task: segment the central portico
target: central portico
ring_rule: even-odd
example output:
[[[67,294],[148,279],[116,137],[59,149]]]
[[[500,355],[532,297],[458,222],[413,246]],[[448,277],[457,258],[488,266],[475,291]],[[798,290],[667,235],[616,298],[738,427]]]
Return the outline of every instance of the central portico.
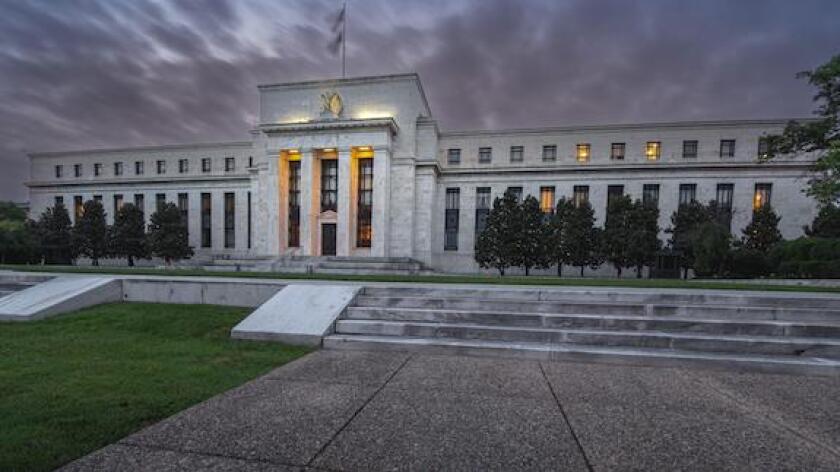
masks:
[[[429,116],[429,111],[415,75],[260,86],[260,123],[253,132],[256,160],[250,167],[257,197],[255,204],[257,227],[265,229],[254,237],[255,249],[261,254],[285,256],[393,257],[411,255],[411,245],[403,251],[394,251],[393,236],[413,244],[413,184],[416,162],[415,129],[418,118]],[[392,201],[406,199],[409,206],[400,218],[392,220]],[[394,171],[410,178],[400,180],[402,188],[391,188]],[[402,226],[398,220],[407,220],[409,227]],[[403,227],[393,232],[395,223]]]

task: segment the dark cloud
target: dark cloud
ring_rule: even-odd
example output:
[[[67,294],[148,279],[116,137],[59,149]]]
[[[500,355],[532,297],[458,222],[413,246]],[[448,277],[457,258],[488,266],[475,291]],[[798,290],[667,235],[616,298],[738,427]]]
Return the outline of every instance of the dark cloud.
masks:
[[[834,0],[793,2],[786,0],[677,2],[670,0],[489,1],[424,1],[354,0],[349,9],[349,75],[420,71],[433,110],[443,129],[498,128],[619,122],[807,116],[812,108],[809,86],[793,77],[797,71],[812,68],[840,51],[840,3]],[[205,0],[156,1],[118,0],[0,1],[0,162],[5,170],[0,178],[0,198],[24,199],[28,165],[24,151],[239,139],[246,138],[257,112],[257,83],[332,77],[340,73],[340,62],[326,51],[330,23],[340,2],[302,0],[298,2]]]

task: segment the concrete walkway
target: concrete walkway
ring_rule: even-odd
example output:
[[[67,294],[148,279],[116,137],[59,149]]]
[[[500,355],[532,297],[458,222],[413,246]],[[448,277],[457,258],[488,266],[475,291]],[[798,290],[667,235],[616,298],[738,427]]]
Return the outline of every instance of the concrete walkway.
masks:
[[[318,351],[278,369],[265,376],[198,405],[66,466],[64,470],[232,470],[242,471],[333,470],[364,471],[389,470],[527,470],[596,471],[630,470],[835,471],[840,469],[840,378],[775,375],[713,371],[417,355],[377,352]]]

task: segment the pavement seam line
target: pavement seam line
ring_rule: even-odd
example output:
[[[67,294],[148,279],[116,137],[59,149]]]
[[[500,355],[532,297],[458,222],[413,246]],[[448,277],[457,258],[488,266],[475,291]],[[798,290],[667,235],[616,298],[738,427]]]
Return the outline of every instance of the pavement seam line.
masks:
[[[554,399],[559,411],[569,430],[571,435],[581,454],[587,468],[588,472],[594,472],[594,469],[568,417],[552,385],[545,372],[542,362],[537,362],[541,373]]]
[[[313,462],[326,450],[329,445],[333,443],[336,437],[338,437],[361,412],[385,387],[403,368],[414,356],[413,354],[409,354],[406,358],[386,379],[380,387],[376,389],[370,397],[358,408],[354,412],[329,439],[312,457],[306,464],[307,467],[312,465]]]
[[[749,402],[745,401],[730,393],[716,386],[709,381],[693,374],[684,373],[694,378],[699,384],[704,386],[719,396],[732,403],[742,410],[749,414],[757,417],[775,429],[789,433],[798,438],[810,444],[826,451],[839,458],[840,458],[840,452],[837,448],[812,437],[804,432],[799,428],[791,425],[782,419],[773,416],[767,413],[766,408],[762,408],[759,410],[751,409]]]

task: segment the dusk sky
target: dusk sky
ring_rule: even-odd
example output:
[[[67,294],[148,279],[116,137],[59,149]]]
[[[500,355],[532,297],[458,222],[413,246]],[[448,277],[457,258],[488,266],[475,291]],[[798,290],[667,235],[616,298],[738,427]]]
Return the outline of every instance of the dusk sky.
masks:
[[[418,72],[441,130],[687,120],[808,117],[813,109],[812,89],[794,74],[821,64],[840,51],[840,0],[566,1],[349,0],[348,11],[348,76]],[[27,152],[246,139],[257,114],[257,84],[340,76],[340,58],[329,53],[330,27],[341,1],[285,0],[189,0],[148,2],[139,0],[0,0],[0,157],[4,171],[0,176],[0,199],[26,200]]]

